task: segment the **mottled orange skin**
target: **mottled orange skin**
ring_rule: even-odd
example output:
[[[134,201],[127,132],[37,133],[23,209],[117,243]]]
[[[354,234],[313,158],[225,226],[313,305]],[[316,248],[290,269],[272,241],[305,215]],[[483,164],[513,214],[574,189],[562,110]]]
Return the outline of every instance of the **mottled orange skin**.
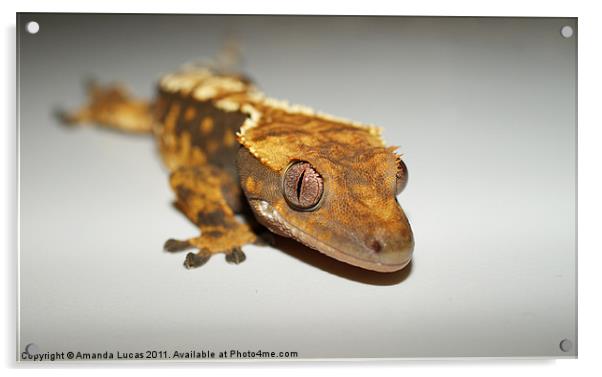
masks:
[[[247,202],[258,221],[274,232],[294,239],[339,260],[367,269],[384,272],[400,270],[410,261],[414,243],[410,225],[396,198],[400,168],[400,157],[384,144],[376,128],[316,113],[311,109],[295,106],[267,98],[242,76],[218,74],[204,70],[191,70],[168,75],[161,80],[157,97],[152,104],[132,99],[119,87],[100,88],[96,86],[90,92],[90,102],[80,110],[62,117],[71,123],[91,122],[126,131],[153,132],[163,160],[171,173],[170,184],[177,197],[176,206],[199,227],[200,235],[183,241],[167,240],[165,247],[169,252],[195,248],[198,252],[187,254],[186,267],[195,267],[204,264],[213,253],[225,253],[228,261],[238,263],[246,259],[240,247],[258,240],[247,224],[239,222],[235,216]],[[300,160],[309,162],[323,179],[324,191],[318,206],[310,211],[296,210],[289,205],[282,194],[282,176],[289,163]]]

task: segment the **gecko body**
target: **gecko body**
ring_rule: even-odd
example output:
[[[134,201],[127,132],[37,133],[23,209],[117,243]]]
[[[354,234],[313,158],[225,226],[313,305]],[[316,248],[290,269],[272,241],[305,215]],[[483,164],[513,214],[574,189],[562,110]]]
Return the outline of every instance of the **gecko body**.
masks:
[[[191,68],[168,74],[160,79],[155,99],[148,101],[132,98],[122,86],[89,85],[89,102],[79,109],[62,114],[62,119],[68,124],[97,124],[127,132],[151,133],[156,141],[160,155],[170,173],[170,184],[175,194],[177,208],[199,227],[200,234],[187,240],[169,239],[164,246],[167,251],[195,250],[188,253],[184,265],[189,268],[201,266],[214,254],[224,253],[228,262],[239,263],[245,260],[243,245],[259,242],[255,229],[235,216],[249,208],[257,221],[273,233],[290,238],[343,262],[369,270],[388,272],[400,270],[410,262],[414,245],[411,227],[396,197],[407,183],[407,170],[395,147],[387,147],[381,137],[379,128],[320,113],[308,108],[267,97],[242,75],[221,73],[205,68]]]

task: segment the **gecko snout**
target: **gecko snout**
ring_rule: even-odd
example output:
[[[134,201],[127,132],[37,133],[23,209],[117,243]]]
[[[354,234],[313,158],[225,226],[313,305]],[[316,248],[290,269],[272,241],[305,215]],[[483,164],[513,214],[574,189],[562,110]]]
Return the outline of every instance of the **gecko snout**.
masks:
[[[383,229],[379,229],[367,238],[364,243],[367,259],[372,261],[372,269],[385,272],[398,270],[406,266],[411,261],[414,245],[413,235],[410,228],[406,228],[400,223],[400,227],[396,227],[390,231],[386,231]]]

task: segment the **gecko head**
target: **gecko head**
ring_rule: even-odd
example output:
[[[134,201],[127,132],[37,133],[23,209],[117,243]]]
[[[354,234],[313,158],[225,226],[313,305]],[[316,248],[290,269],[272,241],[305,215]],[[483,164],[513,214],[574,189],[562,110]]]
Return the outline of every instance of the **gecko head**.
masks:
[[[407,170],[404,163],[389,148],[373,146],[356,149],[341,148],[334,144],[304,150],[303,154],[289,157],[287,165],[278,170],[269,167],[245,148],[240,149],[238,161],[241,185],[256,218],[271,231],[280,235],[292,238],[335,259],[366,269],[382,272],[392,272],[404,268],[411,260],[414,244],[411,227],[395,196],[403,190],[407,181]]]

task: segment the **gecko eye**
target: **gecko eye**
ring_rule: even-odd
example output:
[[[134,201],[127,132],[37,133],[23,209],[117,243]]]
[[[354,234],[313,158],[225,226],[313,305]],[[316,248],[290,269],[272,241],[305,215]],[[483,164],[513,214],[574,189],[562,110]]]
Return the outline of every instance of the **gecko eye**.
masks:
[[[283,182],[283,194],[289,205],[294,209],[308,211],[316,209],[319,203],[323,193],[323,179],[309,163],[304,161],[297,161],[289,165],[284,175]]]
[[[406,185],[408,180],[408,171],[406,166],[404,162],[400,159],[399,158],[398,167],[398,171],[396,175],[396,195],[400,194],[402,192]]]

